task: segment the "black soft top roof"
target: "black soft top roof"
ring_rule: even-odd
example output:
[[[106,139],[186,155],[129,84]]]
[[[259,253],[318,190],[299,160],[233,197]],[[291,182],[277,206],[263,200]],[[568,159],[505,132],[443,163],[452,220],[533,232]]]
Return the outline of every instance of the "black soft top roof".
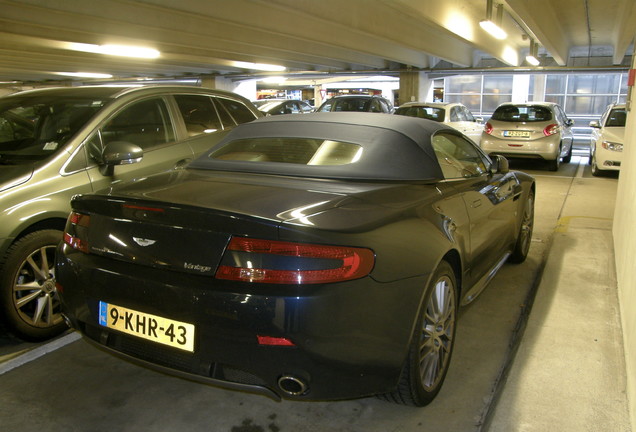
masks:
[[[460,134],[456,130],[436,122],[418,118],[386,114],[350,112],[342,113],[327,112],[299,115],[273,116],[263,118],[237,126],[219,143],[191,164],[188,168],[260,173],[309,177],[359,180],[383,180],[426,181],[443,179],[442,173],[431,145],[431,137],[441,129],[447,133]],[[352,164],[332,166],[316,166],[267,162],[220,160],[209,158],[210,154],[236,139],[269,138],[309,138],[339,141],[360,144],[363,148],[363,155],[360,160]]]

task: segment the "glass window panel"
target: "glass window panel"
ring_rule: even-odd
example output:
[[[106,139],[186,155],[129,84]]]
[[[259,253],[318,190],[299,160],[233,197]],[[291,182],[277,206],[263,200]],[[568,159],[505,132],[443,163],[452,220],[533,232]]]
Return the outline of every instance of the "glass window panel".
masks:
[[[547,102],[551,102],[556,103],[562,106],[564,106],[564,103],[565,97],[561,95],[546,95],[545,97],[545,101]]]
[[[566,75],[547,75],[546,80],[546,94],[561,94],[565,93],[566,88]]]
[[[627,83],[628,79],[628,74],[624,73],[626,74],[621,74],[621,81],[620,90],[620,94],[625,94],[626,96],[628,89]]]
[[[569,76],[568,85],[568,94],[600,94],[617,93],[619,88],[620,74],[573,74]]]
[[[484,78],[484,86],[483,91],[484,93],[507,94],[512,94],[513,80],[513,75],[494,75],[488,76],[487,74]]]
[[[507,102],[511,102],[512,99],[511,95],[483,95],[483,105],[482,112],[492,112],[501,104]]]
[[[616,96],[568,96],[567,101],[567,112],[571,115],[601,115],[610,103],[614,103],[616,100]]]
[[[465,75],[463,76],[456,76],[450,77],[445,80],[446,89],[445,90],[446,93],[481,93],[481,75]]]
[[[480,95],[445,95],[445,102],[453,103],[458,102],[456,103],[461,103],[467,107],[467,108],[473,112],[480,112]]]

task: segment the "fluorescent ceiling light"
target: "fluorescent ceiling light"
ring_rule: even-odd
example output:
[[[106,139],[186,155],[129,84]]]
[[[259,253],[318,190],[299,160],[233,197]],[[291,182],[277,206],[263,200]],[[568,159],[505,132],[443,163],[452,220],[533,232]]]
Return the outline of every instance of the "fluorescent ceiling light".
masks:
[[[507,38],[507,33],[500,27],[493,22],[489,20],[480,20],[480,25],[484,30],[497,39],[502,40]]]
[[[241,68],[259,70],[265,71],[278,72],[286,70],[284,66],[268,64],[234,61],[232,63],[233,66]]]
[[[54,74],[58,75],[74,77],[83,78],[101,78],[108,79],[113,77],[112,75],[108,74],[101,73],[79,72],[55,72]]]
[[[532,55],[529,55],[525,58],[527,62],[533,66],[537,66],[541,63],[540,62],[536,57]]]
[[[110,44],[104,45],[100,45],[77,43],[69,43],[68,48],[77,51],[87,52],[108,55],[128,57],[152,59],[160,57],[160,51],[151,48],[135,46],[116,45]]]

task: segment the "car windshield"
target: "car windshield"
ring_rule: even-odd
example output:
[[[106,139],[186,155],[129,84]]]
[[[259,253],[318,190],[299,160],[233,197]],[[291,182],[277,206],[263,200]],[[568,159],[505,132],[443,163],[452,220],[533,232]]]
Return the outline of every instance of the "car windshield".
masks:
[[[329,140],[304,138],[252,138],[236,140],[232,142],[211,154],[211,158],[219,160],[247,161],[256,162],[274,162],[307,165],[343,165],[353,163],[360,159],[363,150],[361,146],[356,144]]]
[[[510,105],[506,106],[501,106],[496,109],[492,116],[493,120],[508,122],[543,122],[552,120],[552,114],[549,108],[542,106],[521,106]]]
[[[422,118],[439,122],[443,122],[445,117],[445,111],[443,108],[420,106],[407,106],[403,107],[399,107],[394,114]]]
[[[626,123],[626,108],[616,108],[612,109],[607,119],[605,126],[610,127],[625,127]]]
[[[15,164],[28,163],[44,159],[57,151],[107,102],[102,99],[64,98],[47,96],[41,97],[26,96],[22,97],[17,96],[0,99],[0,164]]]

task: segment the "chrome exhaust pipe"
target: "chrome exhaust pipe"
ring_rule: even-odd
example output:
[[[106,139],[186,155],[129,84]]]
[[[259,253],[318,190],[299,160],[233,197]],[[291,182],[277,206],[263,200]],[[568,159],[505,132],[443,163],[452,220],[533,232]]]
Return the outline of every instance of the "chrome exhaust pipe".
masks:
[[[304,394],[308,391],[308,386],[305,381],[299,378],[289,375],[282,375],[278,380],[278,385],[281,390],[286,394],[292,396],[300,396]]]

